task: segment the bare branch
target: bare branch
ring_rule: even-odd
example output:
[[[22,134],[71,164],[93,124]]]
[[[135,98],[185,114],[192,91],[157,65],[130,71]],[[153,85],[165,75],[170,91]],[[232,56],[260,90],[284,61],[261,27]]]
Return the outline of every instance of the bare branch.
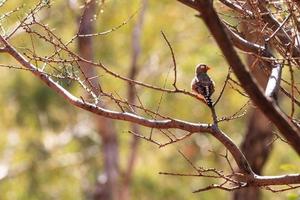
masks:
[[[106,35],[115,31],[116,31],[124,26],[129,23],[129,21],[133,19],[135,17],[139,10],[138,10],[134,12],[130,17],[123,22],[117,26],[105,31],[97,33],[83,34],[81,34],[79,33],[72,38],[71,41],[75,39],[77,37],[90,37],[101,36]]]
[[[293,57],[299,57],[300,55],[300,50],[298,46],[293,45],[291,44],[293,44],[292,40],[285,29],[281,25],[278,21],[266,7],[267,6],[265,6],[267,2],[264,0],[262,0],[257,4],[261,12],[264,13],[261,17],[264,21],[266,25],[276,33],[276,35],[284,46],[286,46],[291,45],[292,51],[291,52]],[[297,61],[298,63],[299,65],[299,61]]]
[[[193,191],[193,193],[197,193],[206,191],[214,189],[220,189],[226,191],[232,191],[243,188],[247,186],[247,184],[239,185],[231,187],[227,187],[219,184],[213,184],[208,186],[204,188],[203,188]],[[228,182],[223,182],[226,183]]]
[[[173,67],[174,73],[174,80],[173,85],[176,90],[177,90],[176,81],[177,83],[177,66],[175,57],[173,49],[164,32],[162,30],[161,33],[163,36],[163,37],[168,45],[168,46],[170,50],[172,55],[173,65],[174,69]]]
[[[218,118],[218,122],[224,121],[228,121],[242,117],[247,113],[247,110],[245,109],[244,108],[249,105],[250,101],[249,99],[242,107],[233,114],[232,115],[227,117],[223,117],[219,119]]]
[[[161,148],[171,144],[176,143],[185,139],[191,136],[193,133],[189,132],[191,133],[188,133],[180,137],[176,137],[175,139],[171,139],[170,141],[160,145],[159,147]]]
[[[286,18],[277,28],[272,34],[270,37],[265,40],[267,42],[271,40],[278,32],[279,31],[282,29],[285,24],[290,18],[292,15],[292,13],[290,13]]]
[[[229,38],[236,47],[244,51],[256,54],[257,55],[266,57],[270,58],[274,58],[270,52],[264,47],[260,45],[256,44],[245,39],[237,33],[232,30],[227,26],[229,25],[224,24],[224,26],[223,26]]]
[[[275,193],[282,192],[295,189],[300,188],[300,185],[294,186],[292,186],[288,185],[287,187],[279,189],[275,189],[270,187],[269,186],[265,187],[265,189]]]
[[[0,48],[0,53],[6,53],[7,51],[7,49],[5,48]]]
[[[127,23],[133,15],[123,24],[104,33],[78,32],[67,44],[47,26],[35,20],[33,10],[21,22],[16,29],[24,28],[30,37],[35,37],[54,47],[54,53],[47,57],[38,56],[34,45],[24,53],[18,52],[4,36],[0,36],[1,49],[0,53],[8,53],[21,65],[20,69],[29,71],[71,104],[100,116],[107,118],[132,122],[132,129],[130,133],[134,136],[130,161],[129,160],[126,179],[129,181],[136,149],[137,138],[141,138],[162,147],[181,141],[196,133],[201,134],[205,132],[210,134],[224,145],[226,149],[226,154],[221,156],[225,158],[231,170],[229,176],[219,170],[212,168],[207,169],[195,166],[186,156],[182,154],[186,161],[193,167],[197,174],[161,173],[168,175],[197,176],[213,178],[220,182],[195,191],[199,192],[214,189],[219,189],[230,191],[250,186],[259,187],[272,190],[269,186],[276,185],[288,185],[286,189],[297,188],[296,184],[300,184],[300,174],[294,174],[279,176],[259,176],[255,174],[241,150],[226,133],[217,126],[221,120],[231,120],[245,115],[244,108],[246,104],[230,117],[218,119],[215,108],[210,108],[214,124],[194,123],[164,116],[158,112],[161,105],[163,96],[167,93],[175,94],[179,93],[193,97],[197,96],[187,91],[177,88],[177,66],[174,52],[171,44],[163,32],[161,32],[171,52],[174,74],[173,89],[166,89],[166,77],[164,86],[155,86],[136,80],[138,69],[138,57],[140,53],[140,44],[141,28],[143,21],[143,9],[133,32],[133,47],[131,68],[128,77],[118,74],[100,62],[92,62],[93,58],[75,54],[68,46],[77,38],[84,39],[113,32]],[[237,28],[221,21],[213,7],[212,0],[177,0],[200,12],[204,21],[212,33],[229,64],[230,68],[219,96],[214,105],[219,101],[223,94],[227,85],[235,84],[245,90],[253,101],[279,129],[290,145],[300,154],[300,138],[297,119],[289,120],[272,99],[275,98],[279,89],[283,64],[273,54],[266,46],[259,45],[260,41],[251,42],[245,39]],[[269,25],[263,15],[272,15],[268,10],[260,16],[255,10],[248,10],[236,1],[222,0],[223,3],[242,14],[244,19],[265,19],[264,23],[262,23],[260,36],[264,36],[266,30],[271,34],[270,42],[282,56],[282,60],[299,61],[299,57],[295,57],[297,49],[296,36],[293,36],[294,30],[288,32],[287,27],[291,24],[290,15],[280,24],[275,18],[275,27]],[[248,69],[243,64],[234,49],[232,43],[241,50],[255,55],[256,61],[267,65],[272,71],[265,94],[252,77]],[[129,88],[127,99],[122,98],[116,91],[110,93],[101,88],[98,81],[98,75],[88,75],[83,72],[79,73],[81,65],[85,65],[94,70],[99,69],[109,76],[128,83]],[[143,104],[136,92],[136,86],[150,89],[162,92],[156,111],[148,110]],[[89,98],[77,97],[56,82],[60,77],[55,73],[62,74],[67,81],[75,81],[86,91],[92,95],[94,103]],[[166,142],[161,142],[152,137],[152,132],[147,136],[140,134],[137,124],[157,130]],[[118,111],[106,108],[98,100],[102,102],[102,99],[111,101]],[[228,156],[229,150],[241,173],[236,173]],[[180,136],[171,132],[173,128],[185,131]],[[289,84],[293,90],[297,91],[297,84],[292,80]],[[233,80],[230,74],[231,67],[239,81]],[[289,47],[289,52],[296,52],[290,55],[283,56],[284,50]],[[293,92],[290,96],[293,104],[298,102]],[[235,89],[239,92],[243,93],[242,89]],[[67,66],[73,67],[69,72]],[[140,105],[135,105],[138,99]],[[8,64],[3,67],[10,67]],[[40,62],[43,66],[39,67]],[[290,63],[290,71],[292,66]]]
[[[177,0],[180,2],[196,10],[201,13],[202,18],[211,32],[229,64],[232,68],[242,86],[249,95],[254,102],[274,124],[280,130],[283,135],[290,143],[296,151],[300,154],[300,134],[298,130],[280,110],[278,106],[269,98],[264,96],[262,89],[258,86],[256,82],[252,77],[248,70],[241,61],[228,38],[226,33],[220,20],[212,5],[211,1],[197,0],[199,1],[185,0]]]
[[[225,79],[224,84],[219,95],[217,99],[214,103],[213,106],[217,105],[217,104],[221,98],[224,92],[230,77],[231,72],[231,68],[229,67],[227,75]]]
[[[0,2],[0,7],[2,7],[7,1],[8,0],[4,0]]]
[[[289,69],[291,81],[291,112],[290,117],[293,118],[295,110],[295,101],[294,86],[295,88],[294,81],[294,73],[291,65],[289,62]]]
[[[248,17],[252,19],[254,19],[254,15],[251,11],[244,8],[236,3],[233,2],[229,0],[220,0],[220,2],[221,2],[225,5],[243,15],[247,14],[247,18]]]
[[[128,112],[123,113],[112,111],[102,108],[94,104],[91,104],[87,102],[84,102],[80,99],[74,96],[57,83],[44,73],[29,62],[18,52],[0,35],[0,40],[6,47],[8,53],[12,56],[21,64],[28,69],[43,82],[49,86],[53,90],[67,100],[72,104],[83,109],[105,117],[119,120],[123,120],[132,122],[149,127],[159,128],[160,129],[177,128],[188,131],[193,132],[203,132],[208,131],[210,126],[206,124],[198,124],[186,122],[179,120],[175,119],[161,120],[153,120],[144,118],[131,113],[126,113]]]
[[[290,175],[274,176],[262,176],[256,175],[255,178],[255,182],[253,185],[259,186],[282,185],[287,185],[291,183],[291,182],[295,184],[300,183],[300,174],[288,174]]]

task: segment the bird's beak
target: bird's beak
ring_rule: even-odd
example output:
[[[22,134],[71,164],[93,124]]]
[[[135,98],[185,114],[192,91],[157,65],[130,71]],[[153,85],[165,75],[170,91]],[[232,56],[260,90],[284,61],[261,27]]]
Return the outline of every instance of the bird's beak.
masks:
[[[207,70],[210,70],[211,69],[208,65],[207,68]]]

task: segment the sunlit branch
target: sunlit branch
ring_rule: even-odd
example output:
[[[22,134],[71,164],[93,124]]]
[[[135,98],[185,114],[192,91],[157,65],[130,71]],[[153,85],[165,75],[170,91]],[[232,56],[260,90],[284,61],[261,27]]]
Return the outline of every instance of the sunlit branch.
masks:
[[[186,122],[179,120],[175,119],[163,120],[153,120],[144,118],[131,113],[124,113],[107,110],[90,103],[84,102],[80,99],[74,96],[47,75],[30,63],[19,53],[0,35],[0,40],[6,47],[8,53],[12,56],[21,64],[25,67],[29,69],[36,76],[46,84],[52,89],[67,100],[72,104],[78,107],[109,118],[128,121],[134,122],[148,127],[161,128],[159,129],[177,128],[193,132],[202,132],[209,131],[209,125],[203,124],[198,124]]]
[[[181,94],[197,98],[194,94],[186,90],[177,88],[177,66],[174,52],[169,41],[164,33],[162,34],[171,52],[174,74],[173,89],[166,88],[166,79],[164,86],[155,86],[136,80],[137,70],[137,58],[140,53],[140,33],[143,20],[138,21],[133,36],[133,42],[132,67],[128,77],[118,74],[100,62],[95,62],[90,58],[78,55],[68,47],[76,38],[93,37],[110,33],[124,26],[133,16],[120,25],[106,32],[89,34],[76,34],[67,44],[47,26],[42,23],[35,21],[33,9],[25,18],[16,29],[24,28],[29,36],[33,36],[54,47],[54,53],[49,57],[38,56],[34,49],[28,53],[21,53],[12,46],[4,36],[0,36],[0,42],[2,46],[0,53],[7,53],[23,66],[17,69],[27,70],[33,74],[59,95],[73,105],[102,117],[130,122],[133,124],[133,129],[129,132],[137,138],[141,138],[161,147],[176,143],[196,134],[208,133],[220,142],[226,149],[226,155],[218,154],[226,159],[231,171],[228,175],[214,168],[206,169],[197,167],[182,153],[186,161],[196,170],[197,174],[167,173],[160,173],[165,175],[192,176],[215,178],[223,182],[194,191],[199,192],[214,189],[219,189],[230,191],[250,186],[270,188],[268,187],[274,185],[300,184],[300,174],[293,174],[278,176],[259,176],[255,174],[244,155],[231,138],[217,126],[220,121],[236,119],[243,116],[246,112],[244,108],[248,102],[230,117],[218,119],[215,108],[211,108],[213,124],[199,123],[194,123],[162,115],[158,112],[161,104],[163,95],[167,93],[174,94]],[[235,84],[244,89],[253,101],[278,128],[291,146],[300,154],[300,136],[297,127],[292,123],[272,100],[277,94],[280,87],[282,64],[275,58],[273,53],[266,47],[247,40],[236,30],[231,29],[226,23],[221,21],[213,7],[212,1],[206,0],[177,0],[197,10],[212,33],[239,82],[232,79],[229,71],[219,96],[214,105],[219,102],[224,93],[227,84]],[[63,66],[67,64],[73,66],[80,70],[80,64],[86,64],[107,74],[113,78],[120,80],[129,85],[129,90],[127,99],[122,98],[115,90],[113,94],[102,90],[100,86],[98,91],[94,91],[90,85],[97,79],[98,75],[87,76],[82,72],[83,80],[77,76],[66,75],[61,77],[44,70],[47,65],[57,70],[54,65]],[[257,84],[234,50],[233,44],[238,48],[248,53],[254,54],[257,60],[262,60],[267,63],[272,71],[265,93]],[[81,96],[77,97],[67,90],[55,80],[61,78],[70,79],[77,82],[82,88],[93,96],[93,101],[103,98],[112,102],[120,111],[106,108],[97,102],[93,103]],[[157,110],[153,111],[145,107],[136,92],[136,86],[162,92]],[[285,29],[285,25],[290,22],[288,16],[282,23],[278,22],[271,35],[272,42],[276,43],[278,39],[284,44],[289,44],[291,53],[298,49],[295,43],[286,43],[289,39],[293,41]],[[247,17],[253,19],[257,17],[255,13],[229,0],[222,0],[223,3]],[[155,140],[151,132],[150,136],[142,135],[138,129],[137,124],[160,131],[160,135],[167,139],[165,143]],[[229,159],[227,151],[231,154],[239,169],[240,173],[235,172]],[[179,136],[172,133],[173,129],[177,129],[185,131]],[[34,24],[46,32],[41,33],[35,29]],[[289,96],[293,102],[297,103],[294,95]],[[40,62],[44,64],[43,68],[37,66]],[[292,89],[296,87],[293,80],[291,84]],[[129,162],[128,170],[130,176],[131,167]],[[294,185],[286,189],[298,188]],[[270,12],[263,13],[272,17]],[[144,15],[142,9],[140,18]],[[66,60],[61,54],[66,54]],[[233,88],[242,94],[241,90]],[[296,56],[289,59],[298,59]],[[136,105],[136,99],[140,105]],[[9,65],[2,66],[10,68]],[[11,35],[15,34],[14,30]],[[143,117],[146,113],[147,117]]]
[[[173,49],[171,45],[164,32],[162,30],[161,32],[165,40],[168,45],[169,48],[171,52],[173,64],[174,76],[173,87],[174,85],[175,90],[177,90],[178,89],[176,85],[177,81],[177,66],[175,57]]]
[[[219,1],[223,3],[223,4],[236,11],[240,14],[245,15],[252,19],[254,19],[254,14],[249,10],[245,8],[244,8],[236,3],[233,2],[229,0],[221,0]]]
[[[211,32],[217,42],[225,57],[227,61],[232,68],[242,86],[249,95],[254,102],[262,111],[274,124],[280,130],[282,134],[290,143],[296,151],[300,154],[300,134],[298,130],[281,111],[279,107],[273,102],[272,102],[270,98],[266,98],[263,91],[252,77],[248,70],[244,65],[238,56],[223,27],[222,23],[214,9],[211,1],[197,0],[199,1],[185,0],[177,0],[201,13],[202,18]]]

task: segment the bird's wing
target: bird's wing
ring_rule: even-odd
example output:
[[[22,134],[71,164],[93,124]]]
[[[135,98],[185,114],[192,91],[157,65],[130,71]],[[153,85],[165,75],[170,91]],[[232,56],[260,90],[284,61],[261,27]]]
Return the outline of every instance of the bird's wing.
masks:
[[[198,76],[197,79],[198,80],[195,85],[195,89],[196,91],[204,96],[211,96],[214,91],[214,83],[207,74],[203,74],[205,75]]]

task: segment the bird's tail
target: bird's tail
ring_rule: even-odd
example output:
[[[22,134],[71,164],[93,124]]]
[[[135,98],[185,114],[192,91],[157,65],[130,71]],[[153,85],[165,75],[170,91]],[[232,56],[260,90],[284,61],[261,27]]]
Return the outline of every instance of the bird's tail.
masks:
[[[207,104],[210,108],[211,107],[213,106],[213,102],[210,96],[204,96]]]
[[[205,89],[205,93],[204,97],[208,106],[211,107],[213,106],[213,103],[211,97],[211,93],[212,93],[210,89],[210,87],[206,86]]]

